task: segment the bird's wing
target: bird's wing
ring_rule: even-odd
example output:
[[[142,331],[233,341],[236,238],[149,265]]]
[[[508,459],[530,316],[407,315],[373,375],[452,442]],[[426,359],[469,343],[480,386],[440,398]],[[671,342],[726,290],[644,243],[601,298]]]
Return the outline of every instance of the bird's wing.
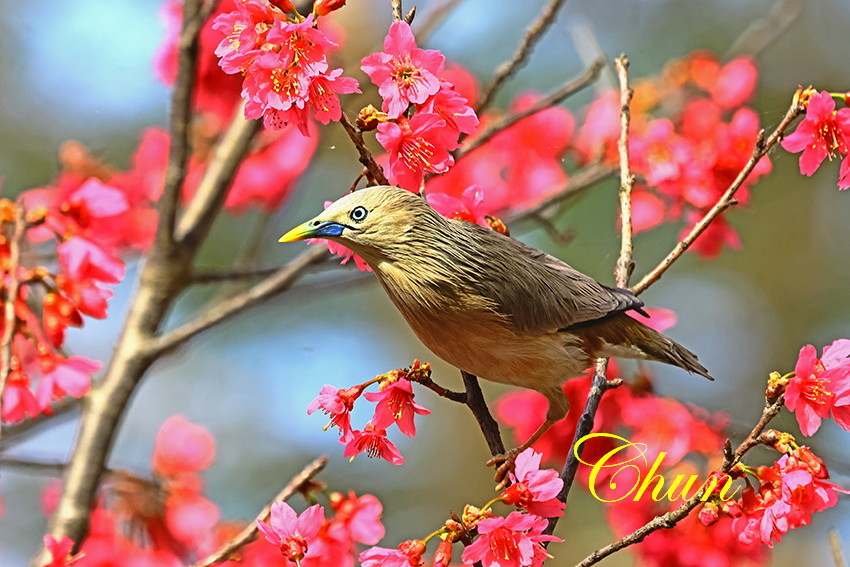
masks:
[[[488,277],[481,278],[479,292],[493,300],[494,308],[508,317],[518,332],[527,333],[543,333],[559,331],[601,319],[617,313],[629,310],[642,311],[643,302],[628,290],[611,288],[578,271],[557,258],[510,238],[466,222],[477,233],[475,237],[489,240],[487,248],[493,251],[492,256],[484,260],[489,264],[484,269]]]

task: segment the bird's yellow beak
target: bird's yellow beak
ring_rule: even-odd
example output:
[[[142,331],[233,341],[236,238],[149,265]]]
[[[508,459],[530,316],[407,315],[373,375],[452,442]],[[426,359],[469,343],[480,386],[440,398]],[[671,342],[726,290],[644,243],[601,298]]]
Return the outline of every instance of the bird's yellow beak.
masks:
[[[313,219],[295,227],[282,236],[278,242],[290,242],[304,240],[312,238],[327,238],[341,235],[346,226],[332,221],[321,221],[318,219]]]

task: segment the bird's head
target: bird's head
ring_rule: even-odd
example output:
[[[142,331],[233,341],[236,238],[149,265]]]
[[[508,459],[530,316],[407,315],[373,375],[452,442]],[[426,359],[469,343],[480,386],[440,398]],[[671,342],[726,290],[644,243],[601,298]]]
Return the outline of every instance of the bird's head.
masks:
[[[339,199],[314,218],[292,229],[280,238],[278,242],[288,242],[316,238],[328,239],[345,245],[369,261],[378,260],[400,244],[414,227],[426,226],[441,221],[442,217],[431,208],[423,198],[407,190],[389,186],[377,186],[353,192]]]

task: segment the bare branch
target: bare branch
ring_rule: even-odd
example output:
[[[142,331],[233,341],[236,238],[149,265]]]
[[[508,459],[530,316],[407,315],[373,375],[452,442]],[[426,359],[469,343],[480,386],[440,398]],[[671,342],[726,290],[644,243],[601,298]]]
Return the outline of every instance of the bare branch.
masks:
[[[287,289],[311,266],[323,262],[329,254],[325,246],[316,246],[308,249],[274,273],[245,291],[221,301],[215,305],[209,306],[195,319],[155,339],[152,345],[152,350],[158,353],[173,349],[205,330],[230,318],[246,309]]]
[[[66,397],[54,403],[50,406],[50,413],[42,413],[19,423],[5,426],[3,430],[2,446],[0,446],[0,450],[5,450],[18,443],[25,441],[29,435],[52,425],[57,424],[73,416],[73,412],[81,407],[84,398]]]
[[[672,264],[680,257],[720,214],[737,202],[734,198],[737,191],[751,173],[760,159],[768,153],[782,138],[786,129],[804,112],[804,107],[795,99],[780,123],[766,141],[761,132],[753,150],[751,157],[728,188],[715,204],[704,216],[661,262],[638,283],[630,289],[636,294],[640,294],[661,277]]]
[[[251,279],[269,276],[277,272],[281,268],[264,268],[240,270],[229,270],[225,271],[211,270],[196,270],[193,275],[193,283],[200,284],[215,283],[225,281]]]
[[[507,60],[498,66],[491,82],[484,90],[480,101],[476,109],[476,113],[481,114],[491,103],[497,91],[503,84],[526,60],[543,34],[553,23],[560,7],[564,4],[565,0],[550,0],[540,13],[535,21],[526,28],[524,36],[517,49],[509,60]]]
[[[238,106],[231,124],[218,143],[192,200],[181,217],[175,233],[175,239],[191,248],[206,236],[215,217],[219,212],[225,200],[228,189],[243,159],[250,149],[254,137],[261,127],[261,122],[257,120],[248,121],[243,118],[244,102]]]
[[[491,414],[482,393],[477,377],[468,373],[461,371],[462,376],[466,390],[466,404],[472,412],[481,429],[487,443],[492,456],[501,455],[505,453],[505,447],[502,440],[498,424]]]
[[[353,125],[344,111],[341,116],[340,123],[354,144],[360,156],[359,161],[366,168],[370,183],[373,184],[388,185],[389,183],[381,167],[376,161],[366,145],[361,132],[354,124]]]
[[[402,21],[403,17],[402,10],[402,0],[390,0],[392,9],[392,17],[394,22]]]
[[[183,5],[182,27],[178,40],[177,66],[178,70],[171,101],[169,156],[165,174],[164,188],[160,201],[160,222],[157,233],[157,239],[161,246],[170,247],[174,244],[174,231],[181,188],[185,179],[190,151],[189,135],[191,124],[191,107],[196,71],[200,31],[204,23],[201,0],[186,0]]]
[[[724,56],[726,58],[731,58],[741,55],[756,55],[784,34],[791,25],[799,18],[802,13],[803,2],[799,0],[780,0],[771,4],[769,11],[764,17],[750,23],[747,27],[731,45]]]
[[[8,268],[8,286],[5,290],[5,299],[3,305],[4,316],[2,341],[0,343],[0,416],[2,416],[3,408],[2,403],[7,382],[12,370],[12,351],[17,319],[15,305],[19,295],[21,282],[18,277],[18,268],[20,267],[21,249],[27,228],[26,211],[23,203],[17,202],[13,233],[10,244],[10,248]],[[0,419],[0,441],[2,441],[2,423]],[[0,238],[4,238],[1,233]]]
[[[633,92],[629,86],[628,73],[629,61],[625,54],[621,54],[615,61],[615,65],[618,75],[620,86],[620,113],[621,131],[618,143],[620,166],[620,183],[619,196],[621,212],[621,249],[615,271],[615,277],[617,286],[624,288],[628,286],[629,278],[634,268],[633,258],[631,194],[635,179],[631,172],[629,157],[629,142],[630,104]]]
[[[639,542],[655,531],[660,529],[671,528],[684,518],[701,503],[706,488],[703,486],[694,496],[675,509],[655,518],[640,528],[609,545],[595,551],[579,563],[575,567],[588,567],[597,563],[606,557],[624,548]],[[776,401],[767,402],[760,419],[748,436],[738,447],[731,458],[727,456],[718,472],[722,474],[728,473],[734,465],[738,463],[743,455],[759,443],[759,437],[769,422],[776,417],[784,405],[784,397],[780,396]]]
[[[247,525],[242,531],[216,551],[203,560],[196,563],[191,567],[208,567],[224,561],[231,557],[239,549],[257,538],[258,529],[257,522],[267,520],[270,514],[271,504],[275,502],[287,500],[311,482],[314,477],[324,468],[327,462],[327,457],[320,457],[309,464],[290,480],[280,493],[267,505],[263,508],[254,521]]]
[[[490,140],[494,136],[525,118],[558,104],[576,92],[594,82],[598,77],[605,64],[604,59],[600,58],[577,76],[568,80],[555,90],[543,97],[531,106],[523,110],[504,117],[490,126],[469,143],[453,153],[456,162]]]

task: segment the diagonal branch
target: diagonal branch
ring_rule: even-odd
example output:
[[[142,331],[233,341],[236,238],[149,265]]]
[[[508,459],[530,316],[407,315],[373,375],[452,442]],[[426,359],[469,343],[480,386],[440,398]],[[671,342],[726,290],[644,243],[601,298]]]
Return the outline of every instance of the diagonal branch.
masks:
[[[230,125],[219,142],[199,184],[195,195],[180,219],[175,232],[175,239],[192,249],[208,234],[214,220],[224,203],[228,190],[241,162],[250,149],[254,137],[261,127],[261,122],[257,120],[244,120],[244,101],[238,107]]]
[[[609,545],[595,551],[575,566],[578,567],[588,567],[597,563],[603,559],[624,548],[640,542],[652,533],[661,529],[672,528],[702,502],[706,487],[702,486],[698,493],[677,508],[655,518],[640,528]],[[759,444],[759,437],[771,420],[776,417],[784,405],[784,396],[780,396],[775,401],[767,402],[759,420],[748,436],[737,448],[733,454],[726,456],[719,470],[721,474],[729,473],[732,469],[749,450]]]
[[[682,255],[707,228],[718,217],[727,209],[736,203],[734,196],[760,160],[779,142],[787,129],[805,110],[795,97],[794,101],[779,124],[766,140],[761,132],[753,150],[751,157],[725,192],[714,205],[690,231],[656,267],[646,275],[635,285],[630,290],[636,294],[640,294],[661,277],[671,265],[679,259]]]
[[[512,76],[524,63],[545,31],[553,24],[558,11],[566,0],[550,0],[533,23],[529,25],[517,49],[511,57],[497,67],[491,82],[485,89],[476,110],[479,115],[490,105],[496,93],[506,80]]]
[[[19,295],[21,282],[18,277],[18,269],[20,265],[21,249],[27,226],[25,206],[19,202],[16,206],[13,235],[10,244],[8,271],[8,283],[6,287],[3,308],[4,315],[2,341],[0,345],[0,417],[3,412],[2,401],[8,379],[12,371],[13,343],[16,327],[16,311],[15,304]],[[0,440],[2,440],[2,419],[0,419]]]
[[[306,466],[296,475],[287,484],[268,505],[263,508],[254,521],[245,527],[242,531],[205,559],[196,563],[191,567],[209,567],[227,560],[231,557],[242,547],[256,539],[258,531],[257,522],[265,521],[269,518],[272,502],[285,501],[311,483],[313,479],[325,466],[328,458],[323,456],[314,460]]]
[[[482,393],[477,377],[468,373],[461,371],[462,376],[466,391],[466,398],[465,403],[472,412],[481,429],[489,448],[491,455],[495,456],[500,455],[505,453],[505,447],[502,440],[498,424],[490,412]]]
[[[523,110],[507,116],[491,125],[469,143],[454,152],[455,161],[459,160],[487,142],[496,135],[520,121],[528,117],[544,110],[561,102],[573,94],[597,80],[605,64],[604,59],[598,58],[586,69],[577,76],[568,80],[555,90],[543,97],[531,106]]]
[[[164,187],[160,202],[160,222],[157,232],[157,240],[162,247],[172,247],[174,243],[174,232],[181,188],[185,179],[190,150],[191,105],[195,79],[200,38],[200,29],[204,23],[202,0],[186,0],[183,5],[182,27],[178,40],[177,66],[179,70],[175,83],[171,101],[169,155],[165,175]]]
[[[195,319],[154,339],[150,348],[158,354],[173,349],[205,330],[226,320],[243,311],[288,289],[310,266],[323,262],[329,254],[325,246],[316,246],[308,249],[278,270],[272,275],[244,291],[221,301],[217,304],[209,306]]]
[[[376,161],[366,145],[361,132],[359,128],[352,124],[345,112],[342,112],[340,123],[354,144],[360,156],[359,161],[366,168],[369,179],[372,184],[388,185],[389,183],[381,167]]]

